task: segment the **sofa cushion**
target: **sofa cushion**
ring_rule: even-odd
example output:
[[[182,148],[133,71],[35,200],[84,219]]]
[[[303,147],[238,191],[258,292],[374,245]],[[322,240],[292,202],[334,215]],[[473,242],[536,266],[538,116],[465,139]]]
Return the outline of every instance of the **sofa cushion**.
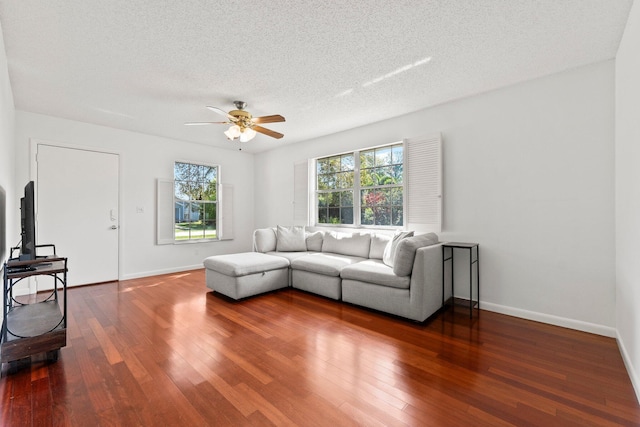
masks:
[[[254,232],[254,251],[265,253],[271,251],[275,251],[277,242],[276,236],[275,229],[271,228],[264,228],[262,229],[256,229]]]
[[[322,251],[323,239],[323,231],[315,231],[317,232],[306,233],[306,246],[308,251],[314,251],[318,252]]]
[[[276,250],[280,252],[305,251],[307,250],[304,228],[299,226],[286,227],[278,225],[277,228],[277,241]]]
[[[322,252],[326,252],[351,256],[366,258],[368,258],[370,249],[370,241],[371,239],[369,234],[352,234],[332,232],[329,232],[324,235],[322,248]]]
[[[382,260],[387,266],[393,267],[395,260],[395,255],[399,242],[404,239],[408,237],[412,237],[415,233],[412,231],[400,232],[399,230],[387,244],[385,248]]]
[[[398,245],[395,256],[393,268],[394,273],[399,276],[407,276],[411,274],[416,252],[418,248],[432,245],[438,243],[438,237],[434,232],[420,235],[403,239]]]
[[[339,276],[342,269],[346,266],[365,260],[365,258],[329,253],[313,253],[297,258],[291,261],[291,268],[295,270],[300,270],[331,276]]]
[[[290,262],[295,259],[309,254],[310,253],[306,251],[302,252],[284,252],[270,251],[265,254],[270,255],[277,256],[285,258]]]
[[[236,277],[289,267],[289,261],[284,258],[265,254],[257,252],[242,253],[210,256],[203,261],[205,268],[218,272],[227,276]]]
[[[368,258],[373,259],[377,259],[382,260],[387,243],[388,244],[392,237],[388,235],[378,234],[372,234],[371,239],[370,250]]]
[[[355,264],[344,267],[341,272],[342,279],[348,279],[385,286],[403,289],[408,289],[410,285],[410,276],[399,276],[393,273],[393,269],[382,262],[381,260],[370,259]]]

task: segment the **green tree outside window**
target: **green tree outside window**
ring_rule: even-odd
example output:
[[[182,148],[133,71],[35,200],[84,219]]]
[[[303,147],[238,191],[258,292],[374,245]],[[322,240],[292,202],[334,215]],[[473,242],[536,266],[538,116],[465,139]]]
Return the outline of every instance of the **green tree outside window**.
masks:
[[[212,166],[180,162],[174,162],[175,203],[174,239],[179,241],[213,239],[217,238],[218,167]]]
[[[387,146],[317,159],[316,164],[316,194],[317,220],[319,224],[339,224],[356,225],[356,221],[361,225],[402,227],[403,223],[403,144],[393,144]],[[357,210],[361,213],[359,218],[355,218]]]

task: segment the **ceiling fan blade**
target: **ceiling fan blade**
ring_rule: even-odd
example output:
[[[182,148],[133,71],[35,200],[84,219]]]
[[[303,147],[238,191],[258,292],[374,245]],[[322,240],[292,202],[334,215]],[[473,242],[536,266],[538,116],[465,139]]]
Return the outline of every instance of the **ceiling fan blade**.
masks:
[[[229,114],[225,111],[217,107],[209,106],[207,106],[205,107],[212,111],[224,116],[230,120],[235,121],[233,122],[237,121],[237,118]]]
[[[229,122],[185,122],[184,125],[201,125],[218,124],[229,124]]]
[[[284,135],[280,133],[271,130],[260,126],[254,125],[256,126],[252,126],[252,129],[258,132],[274,138],[279,139],[283,137]]]
[[[253,123],[270,123],[281,122],[285,122],[285,118],[283,116],[279,115],[270,115],[268,116],[256,117],[252,119]]]

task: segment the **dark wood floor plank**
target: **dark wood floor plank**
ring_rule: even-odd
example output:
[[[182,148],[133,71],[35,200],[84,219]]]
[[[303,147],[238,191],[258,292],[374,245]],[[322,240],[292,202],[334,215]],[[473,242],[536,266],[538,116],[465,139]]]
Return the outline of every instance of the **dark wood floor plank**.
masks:
[[[11,410],[13,383],[5,380],[0,379],[0,420],[11,420]],[[0,372],[4,373],[1,369]]]
[[[363,410],[351,404],[351,402],[345,402],[340,406],[340,410],[349,418],[355,421],[359,425],[369,426],[374,427],[383,427],[388,426],[384,422],[375,418],[375,417]]]
[[[50,424],[53,417],[53,399],[48,376],[47,377],[36,379],[31,381],[32,387],[32,417],[34,425],[46,425]]]
[[[73,425],[99,425],[94,410],[88,395],[88,389],[76,354],[87,351],[82,338],[72,339],[73,344],[61,349],[59,359],[56,363],[51,364],[49,368],[52,393],[54,397],[54,413],[57,420],[62,420]]]
[[[28,366],[24,367],[20,367],[26,371],[17,376],[13,382],[10,398],[11,412],[11,420],[15,420],[19,423],[24,423],[24,425],[33,425],[32,410],[32,401],[33,397],[30,374]],[[9,421],[9,425],[13,421]],[[4,422],[0,424],[5,424]]]
[[[234,426],[246,424],[246,418],[221,395],[215,389],[211,384],[205,382],[193,387],[183,390],[185,396],[204,418],[208,425],[217,426]]]
[[[458,307],[441,312],[425,323],[419,324],[291,289],[266,294],[236,302],[212,293],[204,285],[204,270],[185,272],[69,289],[67,347],[61,349],[59,361],[49,364],[43,356],[3,365],[0,371],[0,426],[52,425],[57,426],[147,425],[292,426],[482,426],[640,426],[640,407],[614,339],[483,311],[469,320],[468,311]]]
[[[215,372],[211,367],[217,365],[217,362],[207,354],[190,360],[192,367],[215,388],[217,392],[224,396],[237,410],[246,417],[258,409],[248,399],[243,396]],[[176,352],[184,351],[183,347],[177,345]]]

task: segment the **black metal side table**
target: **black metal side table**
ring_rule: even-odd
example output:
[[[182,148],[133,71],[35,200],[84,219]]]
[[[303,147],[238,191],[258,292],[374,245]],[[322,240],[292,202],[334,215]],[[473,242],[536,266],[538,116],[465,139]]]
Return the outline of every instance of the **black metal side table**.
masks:
[[[469,300],[470,318],[472,318],[474,304],[479,308],[479,293],[480,280],[479,271],[479,243],[448,242],[442,244],[443,258],[442,264],[443,268],[442,287],[442,305],[444,308],[445,298],[445,275],[444,273],[446,261],[451,261],[451,298],[454,299],[454,253],[456,249],[464,249],[469,250]],[[474,302],[473,297],[473,267],[475,263],[476,271],[477,301]],[[449,257],[445,256],[448,248],[450,253]],[[475,249],[475,261],[473,258],[474,247]]]

